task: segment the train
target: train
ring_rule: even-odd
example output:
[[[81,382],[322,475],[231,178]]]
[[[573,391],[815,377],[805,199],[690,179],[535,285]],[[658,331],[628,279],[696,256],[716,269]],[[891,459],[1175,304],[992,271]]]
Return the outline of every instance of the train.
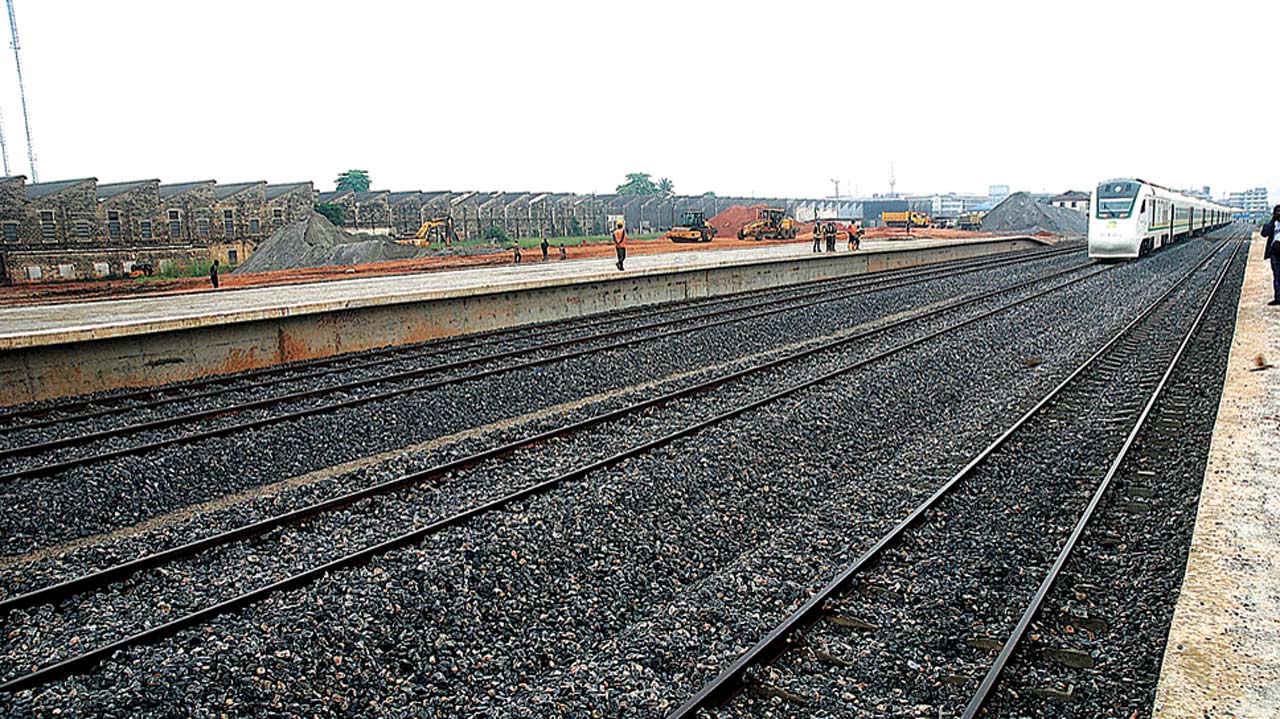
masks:
[[[1231,222],[1234,209],[1213,202],[1185,195],[1165,187],[1138,178],[1121,178],[1101,182],[1092,194],[1088,230],[1088,255],[1099,260],[1135,259],[1180,239],[1199,235]]]

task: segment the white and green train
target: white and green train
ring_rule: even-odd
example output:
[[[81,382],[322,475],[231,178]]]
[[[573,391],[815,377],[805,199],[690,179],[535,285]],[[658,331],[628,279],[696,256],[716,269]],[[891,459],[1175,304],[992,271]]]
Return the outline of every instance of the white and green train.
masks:
[[[1105,259],[1128,259],[1137,258],[1178,240],[1198,235],[1231,222],[1233,209],[1216,203],[1189,196],[1140,179],[1115,179],[1100,183],[1092,194],[1088,234],[1088,249],[1090,258]]]

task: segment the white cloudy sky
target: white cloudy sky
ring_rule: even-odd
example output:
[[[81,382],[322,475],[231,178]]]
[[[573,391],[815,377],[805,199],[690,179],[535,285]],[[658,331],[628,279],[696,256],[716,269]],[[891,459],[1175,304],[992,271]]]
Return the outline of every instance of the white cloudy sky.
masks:
[[[468,1],[426,2],[295,0],[15,0],[41,180],[95,175],[103,182],[144,178],[290,181],[309,178],[328,190],[338,170],[367,168],[379,188],[610,191],[629,170],[673,178],[678,192],[813,196],[831,193],[830,177],[865,194],[886,191],[889,165],[895,163],[899,191],[979,191],[996,182],[1033,190],[1085,189],[1105,176],[1135,175],[1173,186],[1210,184],[1216,192],[1263,185],[1280,190],[1276,135],[1280,2],[907,2],[667,2]],[[0,60],[0,103],[13,171],[27,173],[20,112],[10,59]]]

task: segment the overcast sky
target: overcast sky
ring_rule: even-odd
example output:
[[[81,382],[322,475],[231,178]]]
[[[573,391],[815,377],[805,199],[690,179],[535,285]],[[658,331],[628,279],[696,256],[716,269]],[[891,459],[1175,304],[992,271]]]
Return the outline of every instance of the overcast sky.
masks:
[[[840,179],[842,192],[886,192],[893,162],[900,192],[985,191],[993,183],[1033,190],[1087,189],[1108,176],[1138,176],[1175,187],[1210,185],[1215,192],[1265,185],[1280,196],[1280,158],[1275,151],[1280,10],[1278,2],[821,2],[428,2],[237,0],[15,0],[40,180],[95,176],[102,182],[150,178],[175,181],[313,180],[324,190],[347,167],[367,169],[379,189],[455,189],[608,192],[631,170],[672,178],[678,192],[821,197]],[[28,175],[20,110],[10,57],[0,61],[0,106],[12,172]]]

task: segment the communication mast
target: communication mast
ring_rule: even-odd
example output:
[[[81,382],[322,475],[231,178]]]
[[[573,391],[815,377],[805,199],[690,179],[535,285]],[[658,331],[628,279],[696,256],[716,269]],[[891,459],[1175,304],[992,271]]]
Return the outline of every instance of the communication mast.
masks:
[[[10,171],[9,160],[7,150],[7,144],[4,137],[3,126],[3,118],[0,114],[0,155],[3,159],[3,170],[5,176],[10,176]]]
[[[894,165],[891,161],[890,171],[889,175],[890,197],[896,197],[896,193],[895,189],[896,185],[896,180],[894,170]]]
[[[22,110],[27,143],[27,151],[32,182],[38,182],[38,177],[26,99],[20,59],[20,46],[13,4],[13,0],[6,0],[12,39],[11,46],[14,54],[16,74],[19,87]],[[5,173],[9,174],[7,152],[5,152]]]

